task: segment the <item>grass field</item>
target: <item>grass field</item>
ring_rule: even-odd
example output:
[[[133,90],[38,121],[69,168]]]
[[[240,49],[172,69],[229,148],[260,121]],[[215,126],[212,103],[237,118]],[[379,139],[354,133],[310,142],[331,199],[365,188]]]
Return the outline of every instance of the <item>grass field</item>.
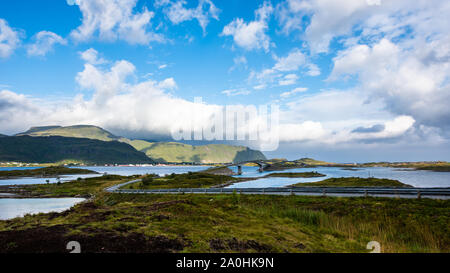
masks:
[[[124,186],[123,189],[158,189],[181,188],[208,188],[213,186],[217,186],[241,181],[241,179],[229,176],[223,175],[218,175],[206,173],[199,172],[193,173],[190,172],[185,174],[174,174],[163,177],[160,177],[152,175],[143,178],[142,181]]]
[[[312,186],[319,187],[412,187],[412,186],[402,183],[396,180],[387,179],[371,178],[347,177],[348,178],[331,178],[323,180],[323,181],[307,183],[300,183],[292,185],[298,187],[308,187]]]
[[[84,252],[368,252],[365,248],[368,242],[374,240],[380,242],[382,252],[450,252],[450,229],[450,201],[424,199],[420,200],[368,198],[347,198],[284,196],[218,195],[148,195],[102,194],[96,197],[94,201],[78,205],[66,212],[34,215],[0,222],[0,252],[20,252],[33,250],[33,252],[65,252],[65,243],[74,239],[81,243]]]
[[[252,195],[202,195],[183,194],[175,195],[114,194],[104,192],[104,188],[138,178],[107,175],[60,184],[19,186],[16,190],[27,197],[60,197],[77,196],[90,197],[89,201],[78,205],[65,212],[32,215],[0,222],[0,252],[66,252],[65,244],[69,241],[79,241],[84,252],[369,252],[365,248],[369,241],[380,241],[382,252],[450,252],[450,200],[375,198],[352,198]],[[188,173],[159,181],[158,187],[186,184],[190,187],[199,179],[204,182],[196,186],[206,186],[210,174]],[[193,175],[202,175],[195,179]]]
[[[37,197],[41,198],[52,197],[91,197],[103,193],[105,188],[118,184],[124,183],[132,179],[136,179],[138,176],[127,177],[114,175],[102,175],[104,176],[83,179],[79,179],[70,182],[47,184],[23,185],[18,185],[13,187],[7,186],[0,186],[0,192],[4,192],[18,194],[24,197]]]

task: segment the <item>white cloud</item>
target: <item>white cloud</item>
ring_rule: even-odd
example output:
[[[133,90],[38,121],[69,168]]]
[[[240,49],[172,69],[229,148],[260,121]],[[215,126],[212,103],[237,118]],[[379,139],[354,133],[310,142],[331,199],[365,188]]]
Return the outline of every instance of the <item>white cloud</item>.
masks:
[[[244,68],[247,69],[247,60],[245,56],[238,56],[240,57],[235,57],[233,60],[234,65],[229,69],[229,72],[231,72],[236,69],[240,68]]]
[[[158,68],[158,69],[162,70],[160,69],[164,69],[168,67],[168,65],[166,64],[161,64],[163,65],[159,65]]]
[[[19,32],[14,30],[9,26],[7,21],[3,19],[0,18],[0,58],[6,58],[10,56],[19,45],[20,43],[20,37]]]
[[[98,51],[92,48],[89,49],[83,52],[80,52],[80,56],[86,63],[94,65],[103,64],[107,62],[105,59],[101,58],[98,57]]]
[[[309,76],[316,76],[320,75],[320,70],[318,66],[314,64],[309,62],[308,58],[302,53],[300,49],[294,48],[284,57],[279,57],[275,55],[273,57],[276,62],[271,69],[265,69],[258,73],[253,71],[250,74],[248,80],[251,81],[255,80],[258,82],[258,86],[266,86],[271,83],[278,81],[278,85],[288,85],[295,84],[299,77],[295,74],[287,72],[294,72],[300,70],[305,74]]]
[[[66,40],[60,36],[52,32],[48,31],[40,31],[40,32],[36,34],[33,38],[35,42],[34,43],[27,46],[27,54],[30,56],[45,56],[48,52],[52,51],[54,46],[58,44],[64,45],[68,44]]]
[[[136,5],[137,0],[112,0],[108,1],[100,0],[70,0],[68,4],[74,4],[78,5],[82,13],[83,17],[81,26],[71,32],[71,37],[77,41],[86,41],[96,37],[101,40],[110,41],[123,40],[131,44],[142,44],[146,45],[153,41],[158,42],[164,42],[165,40],[163,36],[148,30],[151,25],[150,20],[154,17],[154,13],[149,11],[145,7],[141,13],[132,11]]]
[[[171,78],[160,81],[149,80],[133,83],[129,78],[136,79],[135,66],[128,61],[123,60],[112,63],[107,68],[104,64],[100,67],[86,62],[83,70],[77,74],[76,80],[80,88],[93,93],[91,99],[85,99],[82,95],[78,95],[70,101],[41,101],[9,91],[0,91],[0,127],[4,133],[15,133],[25,130],[29,126],[59,124],[63,125],[84,124],[92,124],[115,130],[126,131],[132,133],[141,133],[148,137],[155,136],[162,136],[169,137],[174,126],[183,128],[190,125],[196,130],[201,129],[201,125],[208,124],[212,114],[218,111],[219,107],[215,105],[207,105],[190,102],[173,96],[169,91],[177,87],[175,80]],[[201,112],[197,120],[193,118],[194,110]]]
[[[134,74],[135,66],[129,62],[123,60],[115,62],[109,71],[105,71],[89,63],[86,63],[83,71],[77,74],[76,79],[81,88],[95,90],[95,93],[93,99],[96,103],[100,104],[121,92],[127,91],[131,86],[126,81],[126,79]]]
[[[450,2],[436,0],[411,2],[406,0],[390,1],[381,1],[351,0],[347,1],[325,0],[287,0],[277,6],[276,11],[279,22],[284,24],[283,32],[287,34],[300,30],[301,37],[307,44],[312,53],[329,52],[331,41],[339,42],[343,49],[333,59],[334,66],[327,82],[352,79],[351,83],[357,83],[353,88],[365,97],[366,106],[373,101],[381,104],[379,112],[385,111],[387,115],[412,117],[415,121],[414,128],[432,127],[443,130],[444,134],[450,127],[450,82],[450,27]],[[309,75],[321,73],[312,65],[306,65]]]
[[[285,92],[280,95],[281,98],[287,98],[294,95],[298,93],[304,92],[308,90],[308,88],[300,87],[298,87],[290,91]]]
[[[59,124],[63,125],[84,124],[92,124],[115,130],[144,135],[149,138],[155,136],[169,136],[173,128],[192,128],[195,132],[209,126],[214,122],[213,116],[223,109],[220,105],[191,102],[174,96],[170,91],[177,88],[175,80],[171,77],[162,81],[147,80],[136,82],[136,68],[132,63],[122,60],[106,65],[97,65],[86,63],[83,70],[77,74],[76,80],[81,89],[93,92],[92,97],[87,100],[80,94],[68,102],[56,102],[40,101],[6,90],[0,92],[0,127],[4,133],[13,133],[24,130],[31,126]],[[402,115],[392,115],[384,111],[382,102],[376,100],[368,101],[367,95],[358,91],[350,90],[345,92],[329,90],[292,100],[286,104],[286,109],[280,113],[279,137],[281,142],[300,142],[334,144],[372,140],[382,141],[386,139],[399,138],[411,131],[415,122],[413,117]],[[229,96],[249,94],[246,89],[232,89],[222,91]],[[382,123],[382,130],[362,132],[354,129],[362,127],[371,127]],[[249,120],[250,128],[254,129],[261,122],[258,118]],[[306,90],[300,87],[288,92],[292,95]],[[86,58],[89,63],[93,58]]]
[[[298,79],[298,76],[295,74],[288,74],[283,77],[283,78],[279,80],[279,85],[281,86],[292,85],[296,83]]]
[[[268,29],[268,23],[269,17],[272,13],[273,9],[272,5],[266,1],[260,8],[255,11],[255,20],[246,24],[242,18],[235,18],[232,22],[225,26],[221,34],[223,36],[233,36],[233,39],[236,44],[237,45],[247,50],[264,49],[266,52],[269,51],[270,45],[270,37],[265,33]]]
[[[310,9],[310,5],[308,2],[299,0],[287,0],[280,3],[276,7],[276,12],[275,14],[278,20],[281,28],[282,33],[287,34],[291,32],[296,30],[300,31],[303,30],[303,14],[300,13],[301,11]]]
[[[217,20],[219,20],[219,15],[220,11],[214,4],[211,0],[199,0],[197,8],[187,8],[184,6],[188,3],[183,0],[174,1],[164,0],[160,0],[155,2],[155,6],[158,7],[167,6],[163,9],[165,13],[173,24],[177,24],[195,19],[197,20],[203,31],[205,34],[207,25],[209,24],[210,18]]]
[[[446,38],[429,44],[424,44],[420,47],[406,50],[388,40],[384,39],[370,47],[366,45],[357,45],[340,52],[334,60],[334,67],[329,80],[336,80],[349,75],[355,75],[359,80],[361,89],[371,97],[382,99],[386,104],[388,110],[396,114],[413,116],[417,121],[431,126],[450,127],[450,107],[450,85],[448,81],[450,77],[450,49],[448,45],[450,39]]]
[[[13,134],[23,130],[25,126],[30,126],[30,124],[39,124],[42,120],[46,113],[44,107],[37,101],[20,94],[17,94],[11,91],[7,90],[0,90],[0,127],[4,133]]]
[[[279,129],[279,133],[280,141],[285,142],[297,142],[312,141],[316,141],[323,138],[326,134],[326,130],[325,130],[320,122],[307,121],[300,123],[295,123],[281,124]]]
[[[303,96],[295,100],[290,100],[287,104],[287,110],[281,113],[282,120],[282,124],[299,124],[309,121],[319,122],[323,131],[320,138],[314,139],[313,142],[326,144],[347,143],[351,143],[357,141],[376,141],[380,142],[394,138],[402,138],[412,129],[415,122],[413,117],[404,115],[396,116],[385,111],[383,102],[379,100],[368,101],[368,96],[356,90],[338,91],[329,90],[318,93],[313,93],[308,96]],[[381,130],[360,130],[360,128],[369,128],[376,125],[380,125]],[[290,95],[287,91],[286,96]]]
[[[172,78],[168,78],[158,83],[158,86],[159,88],[165,90],[163,89],[170,90],[177,89],[178,87],[174,79]]]
[[[251,92],[249,90],[243,89],[227,89],[222,91],[222,94],[226,94],[228,96],[247,95],[249,95]]]
[[[365,19],[371,14],[378,11],[379,8],[376,2],[365,0],[307,0],[303,1],[299,0],[288,0],[277,5],[277,17],[284,33],[289,33],[296,30],[304,30],[304,35],[310,46],[312,52],[327,52],[330,41],[337,36],[346,34],[350,32],[355,24],[360,22]],[[305,16],[311,17],[309,25],[305,28],[302,18]],[[395,4],[386,4],[390,6],[395,6]]]
[[[253,86],[253,89],[257,90],[261,90],[267,87],[267,85],[265,84],[259,84],[261,85],[257,85]]]
[[[285,57],[280,58],[276,57],[275,58],[278,62],[274,65],[273,69],[284,72],[287,71],[294,71],[298,70],[301,66],[305,64],[306,60],[306,59],[304,55],[299,49],[295,48]]]
[[[447,31],[449,21],[448,17],[449,5],[448,1],[435,0],[423,1],[416,1],[413,6],[409,0],[386,1],[364,0],[287,0],[277,5],[276,14],[283,33],[288,34],[294,31],[302,31],[302,39],[307,41],[311,51],[315,53],[328,52],[330,42],[337,37],[345,37],[344,42],[357,42],[359,38],[364,37],[364,42],[377,41],[382,37],[390,39],[409,36],[411,29],[430,35],[436,30],[441,33]],[[353,40],[353,34],[360,31],[361,37]],[[305,16],[309,20],[303,20]]]
[[[307,63],[308,71],[306,73],[307,75],[312,76],[319,76],[321,73],[320,69],[316,64],[310,63],[308,65]]]

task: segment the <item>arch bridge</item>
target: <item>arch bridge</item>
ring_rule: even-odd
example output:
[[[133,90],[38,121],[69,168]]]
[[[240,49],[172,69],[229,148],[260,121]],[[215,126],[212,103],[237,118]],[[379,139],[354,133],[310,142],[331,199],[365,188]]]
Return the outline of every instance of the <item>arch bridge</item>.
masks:
[[[228,165],[229,167],[233,166],[237,166],[238,170],[238,175],[242,175],[242,166],[249,163],[257,164],[259,167],[259,172],[263,172],[264,170],[269,164],[266,163],[262,161],[257,161],[257,160],[255,161],[249,161],[236,163]]]

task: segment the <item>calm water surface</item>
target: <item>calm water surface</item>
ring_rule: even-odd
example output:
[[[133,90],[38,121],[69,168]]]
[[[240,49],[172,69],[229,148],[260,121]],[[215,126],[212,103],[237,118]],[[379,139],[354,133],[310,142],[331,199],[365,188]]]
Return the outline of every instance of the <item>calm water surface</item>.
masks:
[[[61,212],[70,208],[76,204],[81,202],[86,199],[80,198],[54,198],[32,199],[14,199],[0,199],[0,220],[5,220],[23,216],[26,214],[49,213],[50,212]]]
[[[229,186],[229,188],[244,188],[253,187],[257,188],[270,187],[282,187],[298,183],[307,182],[315,182],[323,180],[327,178],[342,177],[360,177],[364,178],[371,177],[392,179],[397,180],[403,183],[411,185],[415,187],[450,187],[450,172],[417,171],[410,169],[403,169],[379,167],[367,168],[359,168],[352,170],[342,168],[330,167],[304,168],[293,169],[277,171],[259,173],[257,167],[251,167],[243,166],[243,175],[240,177],[261,177],[273,172],[281,173],[290,172],[307,172],[316,171],[325,175],[327,177],[311,178],[278,178],[274,177],[268,178],[264,178],[247,182],[237,183],[233,185]],[[236,172],[237,168],[233,167]]]
[[[140,175],[145,174],[150,174],[154,173],[160,175],[166,175],[174,173],[178,174],[183,173],[200,171],[209,168],[205,166],[146,166],[144,167],[130,166],[110,167],[100,166],[89,166],[85,167],[73,167],[76,168],[82,168],[98,172],[100,174],[85,174],[63,175],[59,176],[61,182],[66,182],[74,180],[78,178],[86,178],[100,176],[105,173],[110,174],[126,176],[138,174]],[[57,177],[49,178],[40,178],[31,177],[27,178],[17,178],[4,180],[0,180],[0,185],[13,185],[46,184],[48,179],[50,183],[57,183],[58,181]],[[0,171],[13,170],[33,169],[35,168],[12,167],[4,168],[0,167]]]
[[[273,177],[238,183],[228,187],[231,188],[247,188],[282,187],[303,182],[316,182],[327,178],[336,177],[371,177],[395,179],[407,184],[417,187],[450,187],[450,172],[442,172],[420,171],[402,169],[388,168],[360,168],[353,170],[331,167],[319,167],[317,168],[304,168],[276,171],[274,172],[305,172],[316,171],[326,175],[326,177],[310,178],[281,178]],[[27,214],[54,212],[61,212],[84,200],[80,198],[60,198],[38,199],[0,199],[0,220],[9,219]],[[137,174],[149,174],[154,173],[160,175],[167,175],[173,173],[182,173],[199,171],[209,168],[205,166],[159,166],[133,167],[129,166],[123,167],[106,167],[93,166],[81,168],[92,170],[100,174],[88,175],[74,175],[60,176],[61,182],[74,180],[80,177],[84,178],[102,175],[105,173],[127,176]],[[16,178],[18,179],[0,180],[0,185],[39,184],[45,184],[47,179],[52,183],[57,183],[57,178]],[[257,167],[251,167],[243,166],[243,177],[262,177],[272,172],[259,173]],[[16,170],[24,168],[0,168],[0,170]],[[231,167],[236,171],[237,167]]]
[[[316,171],[326,175],[326,177],[312,178],[278,178],[274,177],[239,183],[229,186],[233,188],[252,187],[281,187],[297,183],[306,182],[316,182],[327,178],[336,177],[361,177],[365,178],[370,177],[394,179],[416,187],[450,187],[450,172],[417,171],[410,169],[386,168],[382,167],[366,168],[360,168],[349,170],[344,168],[330,167],[319,167],[315,168],[304,168],[276,171],[274,172],[305,172]],[[143,167],[131,166],[115,167],[94,166],[80,167],[98,172],[100,174],[76,175],[70,175],[60,176],[61,183],[77,179],[78,177],[85,178],[102,175],[105,173],[127,176],[137,174],[149,174],[154,173],[160,175],[167,175],[173,173],[177,174],[204,170],[208,168],[207,166],[147,166]],[[0,180],[0,185],[40,184],[45,184],[47,179],[52,183],[57,183],[57,178],[16,178],[18,179]],[[257,167],[251,167],[243,166],[243,177],[262,177],[272,172],[259,173]],[[21,169],[19,168],[7,168],[8,170]],[[232,167],[233,171],[237,171],[237,167]],[[6,168],[0,168],[0,170],[5,170]]]
[[[55,212],[60,212],[68,209],[74,205],[84,200],[80,198],[59,198],[37,199],[0,199],[0,220],[4,220],[22,216],[28,214]],[[103,175],[104,173],[111,174],[121,175],[125,176],[137,174],[149,174],[154,173],[160,175],[166,175],[174,173],[180,174],[181,173],[200,171],[209,168],[204,166],[156,166],[134,167],[125,166],[123,167],[106,167],[92,166],[88,167],[80,167],[80,168],[92,170],[100,174],[78,175],[68,175],[60,176],[61,183],[77,179],[78,177],[85,178],[99,176]],[[36,184],[45,184],[47,179],[52,183],[57,183],[57,178],[19,178],[15,179],[0,180],[0,185],[13,185]],[[0,170],[13,170],[34,169],[19,167],[14,168],[9,167],[7,168],[0,168]],[[11,195],[5,194],[0,194],[0,197],[5,197]]]
[[[146,174],[151,174],[166,175],[174,173],[179,174],[183,173],[200,171],[209,168],[209,166],[138,166],[140,167],[134,166],[106,167],[100,166],[88,166],[86,167],[78,167],[81,168],[86,169],[98,172],[102,174],[104,173],[111,174],[127,176],[137,174],[141,175]]]

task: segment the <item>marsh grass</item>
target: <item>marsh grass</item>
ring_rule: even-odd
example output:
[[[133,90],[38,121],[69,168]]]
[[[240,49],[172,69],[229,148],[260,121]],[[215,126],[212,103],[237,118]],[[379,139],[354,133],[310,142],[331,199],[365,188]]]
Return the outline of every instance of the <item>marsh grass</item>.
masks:
[[[449,212],[445,213],[442,218],[435,222],[433,221],[427,222],[426,217],[421,217],[420,213],[414,212],[413,209],[405,211],[402,210],[396,213],[386,209],[373,210],[372,206],[378,207],[379,203],[390,203],[389,199],[378,199],[366,198],[368,199],[359,200],[368,210],[359,210],[350,205],[346,216],[340,213],[341,208],[328,208],[328,212],[321,210],[292,205],[288,207],[286,204],[275,202],[270,205],[266,206],[259,204],[256,206],[250,203],[239,203],[243,207],[247,207],[262,216],[267,215],[274,218],[285,218],[293,221],[301,225],[321,232],[325,234],[332,234],[337,237],[341,237],[351,241],[370,241],[374,240],[381,243],[383,251],[388,252],[434,252],[449,251],[449,236],[446,234],[449,217]],[[335,200],[343,201],[342,198],[330,198]],[[439,216],[435,215],[431,217],[437,220]],[[335,202],[335,204],[341,206],[340,202]],[[289,197],[288,198],[294,199],[297,197]],[[395,201],[401,203],[401,201],[397,200]]]
[[[341,177],[339,178],[329,178],[318,182],[298,183],[291,186],[296,187],[354,187],[412,187],[412,186],[402,183],[398,180],[394,180],[381,178],[377,178],[369,177],[371,178],[349,177]]]
[[[127,185],[122,188],[124,189],[158,189],[181,188],[206,188],[219,185],[236,181],[239,181],[239,179],[230,176],[224,175],[219,175],[201,172],[189,172],[184,174],[172,174],[167,176],[161,177],[156,176],[158,175],[149,175],[143,177],[143,181]]]
[[[90,196],[102,194],[105,188],[137,178],[137,176],[133,176],[127,177],[115,175],[104,175],[99,177],[85,178],[79,178],[73,181],[61,183],[46,184],[20,185],[16,186],[11,189],[7,189],[12,193],[17,193],[27,197],[63,197],[86,196]]]
[[[89,236],[112,234],[118,238],[134,234],[143,234],[147,236],[163,236],[169,238],[182,240],[185,244],[182,252],[257,252],[261,251],[280,252],[368,252],[366,246],[369,241],[379,241],[383,252],[450,252],[450,200],[373,198],[349,198],[257,195],[242,195],[235,192],[229,195],[192,194],[176,195],[138,195],[105,193],[100,189],[119,182],[123,178],[111,176],[67,184],[67,190],[73,194],[83,192],[95,192],[95,198],[91,202],[78,205],[67,212],[31,215],[7,221],[0,221],[0,238],[1,232],[60,226],[69,227],[67,234],[79,234]],[[4,243],[20,246],[30,242],[13,241]],[[223,244],[223,248],[214,247],[213,241]],[[41,185],[48,190],[55,185]]]

